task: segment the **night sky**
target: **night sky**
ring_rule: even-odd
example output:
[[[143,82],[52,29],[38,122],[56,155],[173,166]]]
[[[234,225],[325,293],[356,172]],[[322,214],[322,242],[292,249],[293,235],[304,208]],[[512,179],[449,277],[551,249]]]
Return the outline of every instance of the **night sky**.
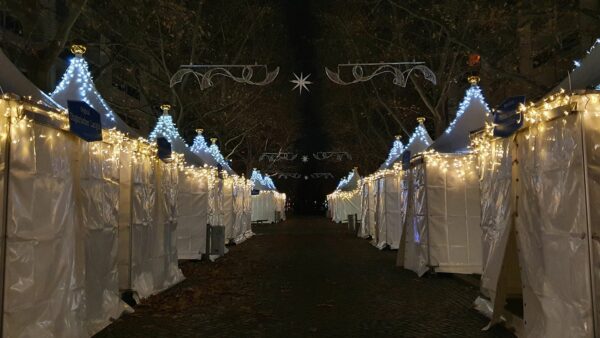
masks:
[[[306,163],[298,162],[298,172],[304,176],[317,172],[328,172],[327,161],[318,161],[313,159],[312,154],[319,151],[327,151],[331,150],[322,126],[319,108],[322,104],[322,81],[326,81],[322,65],[317,60],[314,42],[319,36],[318,25],[312,11],[312,1],[283,1],[286,22],[289,32],[290,44],[294,50],[294,69],[290,70],[290,77],[294,72],[300,77],[300,73],[311,74],[308,80],[314,82],[309,87],[310,93],[303,92],[298,105],[297,110],[301,117],[301,136],[296,145],[296,151],[301,155],[308,155],[311,159]],[[297,186],[290,191],[296,191],[295,206],[296,211],[304,213],[317,212],[314,202],[322,203],[326,194],[332,191],[331,184],[325,184],[320,180],[305,180],[303,178],[294,182]]]

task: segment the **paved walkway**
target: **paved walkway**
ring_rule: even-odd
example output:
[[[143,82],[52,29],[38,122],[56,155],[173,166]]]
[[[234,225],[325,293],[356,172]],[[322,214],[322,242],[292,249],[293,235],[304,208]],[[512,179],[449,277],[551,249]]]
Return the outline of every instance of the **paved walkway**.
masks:
[[[278,225],[260,225],[255,227],[256,236],[238,246],[232,247],[226,256],[214,263],[186,262],[181,264],[186,280],[177,286],[150,299],[136,308],[136,312],[123,317],[100,333],[98,337],[374,337],[513,337],[502,328],[496,328],[490,332],[481,331],[488,321],[469,307],[477,294],[478,289],[452,276],[440,276],[417,278],[415,274],[394,267],[396,251],[379,251],[364,240],[356,238],[346,233],[343,226],[334,224],[323,218],[294,218]]]

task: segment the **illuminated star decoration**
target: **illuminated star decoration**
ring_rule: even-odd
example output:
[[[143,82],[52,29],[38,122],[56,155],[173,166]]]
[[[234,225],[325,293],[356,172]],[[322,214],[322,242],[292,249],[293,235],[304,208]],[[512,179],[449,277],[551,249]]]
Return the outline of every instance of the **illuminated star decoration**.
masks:
[[[301,159],[303,163],[304,161],[304,163],[308,162],[309,159],[307,155],[303,155]]]
[[[294,90],[299,87],[299,92],[301,96],[302,91],[303,87],[307,92],[309,92],[308,85],[312,84],[312,82],[307,80],[311,74],[308,74],[305,78],[302,72],[299,78],[294,72],[293,74],[296,80],[293,80],[289,81],[295,84],[295,86],[291,89]]]

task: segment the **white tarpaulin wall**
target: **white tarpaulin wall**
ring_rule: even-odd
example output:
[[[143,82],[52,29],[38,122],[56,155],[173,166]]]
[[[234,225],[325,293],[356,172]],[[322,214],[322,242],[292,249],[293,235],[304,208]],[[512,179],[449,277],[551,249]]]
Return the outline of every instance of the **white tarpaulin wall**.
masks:
[[[251,228],[250,229],[251,215],[251,184],[243,178],[242,180],[236,183],[234,187],[235,189],[235,214],[236,218],[234,230],[234,242],[237,244],[241,243],[246,239],[252,235]]]
[[[275,211],[277,211],[277,203],[276,193],[273,191],[260,191],[258,195],[252,195],[252,222],[262,221],[268,223],[275,223]]]
[[[222,184],[222,188],[221,192],[222,194],[222,224],[225,228],[225,243],[230,242],[228,241],[234,239],[233,231],[235,219],[234,200],[234,185],[233,178],[228,177],[223,179]]]
[[[348,222],[348,215],[358,215],[360,218],[361,210],[361,194],[357,192],[347,196],[336,196],[332,198],[332,202],[330,208],[332,208],[332,220],[337,223]]]
[[[600,154],[598,150],[600,117],[599,94],[593,93],[566,97],[562,96],[549,105],[558,109],[545,111],[542,106],[537,110],[557,117],[547,122],[539,122],[532,111],[526,112],[526,121],[535,121],[532,126],[518,132],[513,142],[505,153],[503,161],[514,158],[513,173],[513,193],[516,197],[510,203],[516,203],[515,223],[501,219],[494,227],[500,230],[515,226],[517,250],[512,254],[518,254],[523,300],[523,337],[593,337],[598,335],[598,279],[600,272],[597,263],[600,259],[600,246],[595,234],[598,230],[600,211],[593,206],[600,194]],[[507,273],[502,268],[502,252],[509,254],[510,247],[499,241],[489,241],[490,248],[482,288],[494,302],[505,302],[497,299],[499,293],[493,294],[496,288],[509,288],[520,282],[496,275]],[[490,192],[490,196],[502,198],[506,193],[497,187],[496,193]],[[496,305],[494,317],[504,316],[504,309]],[[565,116],[563,111],[571,112],[573,106],[576,112]],[[500,187],[509,185],[501,181]]]
[[[599,176],[600,154],[596,148],[600,138],[599,128],[600,119],[592,114],[575,114],[546,123],[528,132],[517,134],[517,151],[519,178],[518,216],[516,220],[517,236],[522,272],[525,333],[526,337],[593,337],[598,328],[594,326],[594,317],[598,316],[598,308],[594,309],[592,295],[599,290],[592,289],[600,272],[597,265],[590,265],[600,257],[598,240],[593,237],[600,221],[598,208],[590,207],[600,194]],[[580,108],[600,112],[600,107],[583,102]],[[594,200],[586,200],[586,194]],[[590,268],[593,274],[591,279]]]
[[[208,200],[209,205],[208,214],[208,224],[213,225],[222,225],[221,215],[222,206],[221,208],[222,201],[221,194],[221,186],[222,178],[216,178],[213,184],[209,185]]]
[[[376,227],[377,229],[375,245],[382,250],[387,244],[392,249],[398,249],[400,244],[400,239],[402,222],[401,211],[401,191],[400,183],[401,171],[388,171],[383,174],[383,177],[378,178],[375,183],[377,186],[377,206],[376,210],[377,218]]]
[[[166,164],[158,160],[155,154],[132,150],[128,159],[130,164],[123,163],[122,170],[122,176],[131,175],[130,187],[121,184],[121,190],[130,189],[130,195],[122,194],[121,205],[130,205],[131,211],[130,220],[122,219],[119,232],[120,242],[130,242],[119,246],[120,267],[119,274],[121,289],[126,290],[132,290],[141,298],[145,298],[169,287],[182,280],[183,276],[177,265],[177,239],[175,232],[177,225],[177,206],[179,171],[176,163]]]
[[[366,238],[370,236],[374,237],[375,233],[375,211],[376,203],[374,191],[375,187],[375,181],[365,179],[362,184],[361,193],[361,224],[358,236],[364,238]]]
[[[512,169],[512,158],[511,153],[512,138],[494,140],[485,146],[485,154],[479,153],[480,192],[482,240],[482,263],[481,290],[484,296],[492,300],[495,298],[496,289],[507,247],[512,219],[512,200],[511,191]],[[511,285],[511,293],[520,292],[520,280]],[[517,270],[513,275],[518,277],[518,265],[510,263],[509,268]]]
[[[245,238],[251,238],[254,234],[251,227],[252,217],[252,194],[251,196],[252,188],[252,184],[250,181],[246,181],[246,184],[244,190],[244,202],[243,200],[244,205],[243,224],[242,233]]]
[[[430,267],[438,272],[463,273],[481,273],[481,240],[479,190],[476,157],[472,155],[423,155],[423,163],[411,169],[412,201],[407,222],[405,256],[404,266],[422,276]]]
[[[15,118],[10,135],[12,139],[10,153],[6,243],[7,247],[5,284],[4,336],[90,336],[102,329],[128,308],[120,301],[116,267],[116,245],[119,190],[118,149],[114,152],[113,145],[104,143],[86,143],[67,132],[29,120]],[[1,100],[0,107],[5,112],[9,105],[15,108],[23,103],[15,101]],[[7,149],[2,148],[3,160]],[[16,108],[11,114],[16,117]]]
[[[208,185],[209,178],[205,175],[201,175],[193,171],[182,170],[179,177],[180,187],[178,198],[179,214],[176,232],[177,236],[177,251],[179,259],[200,259],[202,255],[206,253],[206,235],[208,219]]]

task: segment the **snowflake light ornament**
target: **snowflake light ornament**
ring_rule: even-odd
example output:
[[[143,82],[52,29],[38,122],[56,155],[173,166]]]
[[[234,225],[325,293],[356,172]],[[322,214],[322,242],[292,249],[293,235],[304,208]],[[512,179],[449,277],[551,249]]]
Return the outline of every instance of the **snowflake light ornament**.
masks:
[[[303,87],[308,93],[310,91],[307,86],[313,83],[307,79],[312,75],[308,74],[305,78],[302,72],[299,77],[295,74],[297,73],[293,73],[295,79],[290,81],[291,82],[295,84],[295,86],[291,89],[294,90],[297,88],[299,89],[299,94],[302,95],[302,91]]]

